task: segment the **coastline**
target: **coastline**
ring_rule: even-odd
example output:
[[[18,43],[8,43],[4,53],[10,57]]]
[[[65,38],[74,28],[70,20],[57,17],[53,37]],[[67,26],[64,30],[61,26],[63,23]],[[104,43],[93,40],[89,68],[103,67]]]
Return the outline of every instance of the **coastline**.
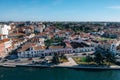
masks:
[[[32,64],[24,65],[16,64],[18,65],[0,65],[0,67],[9,68],[23,67],[30,67],[37,68],[35,67],[40,68],[63,68],[76,69],[88,69],[92,70],[90,69],[95,70],[120,70],[120,66],[103,66],[105,67],[97,66],[98,67],[92,66],[93,67],[89,66],[82,66],[76,65],[72,66],[68,66],[54,65],[32,65],[34,64],[30,65]]]
[[[120,66],[116,65],[106,66],[108,65],[103,66],[99,65],[91,65],[93,66],[89,65],[80,65],[75,62],[70,56],[68,59],[68,62],[61,63],[57,64],[48,64],[50,63],[44,64],[34,64],[30,62],[32,61],[28,62],[24,62],[26,61],[21,62],[7,61],[9,62],[0,63],[0,67],[10,68],[23,67],[32,67],[35,68],[33,67],[44,68],[62,68],[77,69],[87,69],[102,70],[120,70]]]

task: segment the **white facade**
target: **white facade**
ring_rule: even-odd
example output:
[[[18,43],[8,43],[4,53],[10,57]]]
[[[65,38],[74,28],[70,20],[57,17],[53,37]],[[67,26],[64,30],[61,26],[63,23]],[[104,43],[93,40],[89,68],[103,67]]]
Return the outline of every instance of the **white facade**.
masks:
[[[18,52],[18,56],[19,58],[23,58],[36,57],[49,56],[51,56],[57,53],[58,54],[70,54],[74,52],[77,53],[84,52],[88,52],[95,51],[95,48],[93,47],[87,47],[85,48],[78,48],[76,49],[68,48],[54,49],[40,50],[36,50],[32,49],[28,50],[30,51]]]
[[[3,40],[4,39],[9,37],[6,35],[1,35],[0,38],[0,40]]]
[[[84,48],[78,48],[74,50],[76,53],[87,52],[95,51],[95,47],[86,47]]]
[[[1,44],[0,42],[0,57],[3,58],[9,55],[9,51],[10,53],[12,49],[12,45],[10,40],[5,40],[7,41],[3,40]]]
[[[30,39],[36,36],[34,35],[36,34],[30,34],[28,38]]]
[[[47,28],[45,27],[47,26],[43,25],[43,29]]]
[[[12,45],[11,41],[8,41],[4,43],[6,49],[7,48],[8,48],[12,46]]]
[[[8,25],[0,25],[0,34],[7,35],[9,34],[9,30],[12,28]]]
[[[45,46],[44,42],[46,40],[43,38],[39,38],[40,43],[38,43],[40,44],[38,45]]]
[[[34,31],[42,33],[43,31],[43,26],[41,24],[40,26],[36,26],[34,29]]]
[[[116,43],[111,44],[110,51],[115,54],[118,53],[120,53],[117,49],[117,45],[118,47],[120,45],[120,41],[119,41]]]
[[[9,41],[8,41],[4,43],[6,51],[6,53],[7,53],[11,52],[12,48],[12,44],[11,40]]]
[[[25,29],[25,34],[30,34],[32,32],[31,29]]]

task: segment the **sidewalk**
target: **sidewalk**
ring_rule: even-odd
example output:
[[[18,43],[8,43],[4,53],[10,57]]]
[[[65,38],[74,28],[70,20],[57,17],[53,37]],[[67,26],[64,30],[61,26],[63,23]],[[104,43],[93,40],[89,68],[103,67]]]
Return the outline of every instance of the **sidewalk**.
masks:
[[[71,67],[72,66],[76,66],[77,64],[70,56],[68,59],[69,62],[62,63],[56,66],[67,66]]]

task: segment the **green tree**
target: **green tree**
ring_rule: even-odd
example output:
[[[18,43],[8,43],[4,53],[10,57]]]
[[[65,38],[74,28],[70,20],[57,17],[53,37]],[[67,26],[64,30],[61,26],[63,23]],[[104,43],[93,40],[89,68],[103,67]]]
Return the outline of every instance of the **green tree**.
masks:
[[[88,64],[92,61],[92,57],[89,55],[87,55],[86,58],[86,62],[88,62]]]
[[[66,54],[61,54],[60,57],[62,59],[66,59],[68,58],[64,55]]]
[[[52,42],[53,44],[54,40],[55,39],[49,39],[45,41],[45,45],[48,46],[50,46]]]
[[[101,53],[97,52],[98,53],[95,53],[94,61],[99,65],[102,65],[104,62],[104,57]]]
[[[59,55],[58,54],[54,54],[52,61],[52,63],[56,64],[60,63],[59,59]]]
[[[115,61],[115,56],[113,54],[109,53],[108,53],[104,56],[106,56],[106,60],[109,64],[108,65],[110,66],[112,62],[113,64]]]

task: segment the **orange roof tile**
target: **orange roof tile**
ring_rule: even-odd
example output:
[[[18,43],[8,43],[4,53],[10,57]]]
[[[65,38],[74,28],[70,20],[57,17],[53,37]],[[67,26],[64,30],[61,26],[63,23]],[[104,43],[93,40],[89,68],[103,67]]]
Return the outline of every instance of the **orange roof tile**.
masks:
[[[7,39],[0,40],[0,43],[3,43],[9,41],[11,39],[5,38]]]
[[[46,46],[36,46],[32,48],[34,48],[34,50],[45,50],[46,48]]]

